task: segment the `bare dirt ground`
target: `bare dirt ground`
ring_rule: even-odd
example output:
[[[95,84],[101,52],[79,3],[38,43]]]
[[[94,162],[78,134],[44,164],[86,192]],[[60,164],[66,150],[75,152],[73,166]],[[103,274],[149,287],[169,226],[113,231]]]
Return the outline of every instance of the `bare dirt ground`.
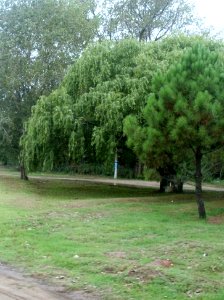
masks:
[[[28,276],[24,275],[23,273],[4,265],[0,265],[0,300],[70,300],[100,300],[101,298],[96,295],[90,294],[84,291],[77,291],[70,293],[66,292],[63,288],[54,286],[50,286],[46,284]],[[159,182],[153,181],[134,180],[98,178],[79,178],[75,177],[43,176],[30,176],[31,179],[59,180],[80,181],[100,183],[116,185],[123,185],[139,187],[148,187],[159,188]],[[205,185],[203,187],[204,190],[217,191],[224,191],[224,188]],[[189,184],[185,184],[184,187],[185,190],[194,190],[194,185]],[[1,176],[5,172],[1,170]]]
[[[0,299],[3,300],[99,300],[100,298],[90,294],[84,291],[77,291],[70,293],[67,292],[62,288],[54,286],[50,286],[27,276],[16,270],[4,265],[0,265]]]

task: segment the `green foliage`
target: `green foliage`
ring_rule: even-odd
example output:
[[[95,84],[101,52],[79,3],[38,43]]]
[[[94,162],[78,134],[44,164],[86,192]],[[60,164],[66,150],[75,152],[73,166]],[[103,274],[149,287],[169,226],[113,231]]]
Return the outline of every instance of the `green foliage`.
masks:
[[[0,93],[1,100],[0,105],[0,109],[4,111],[13,125],[10,133],[10,137],[13,142],[8,144],[5,153],[6,156],[11,153],[15,153],[15,159],[18,155],[18,150],[19,139],[22,133],[23,123],[30,116],[31,108],[36,102],[41,95],[47,95],[59,85],[63,78],[69,65],[78,57],[80,53],[94,37],[98,26],[98,17],[91,14],[95,6],[93,1],[90,1],[44,0],[35,1],[27,0],[18,1],[14,0],[7,1],[3,0],[0,3],[0,58],[1,62],[0,71],[0,84],[1,88]]]
[[[12,144],[11,133],[13,126],[13,125],[10,119],[4,111],[0,111],[0,156],[3,163],[6,164],[8,163],[8,158],[12,158],[6,155],[7,149],[8,151],[7,146],[9,145],[11,146]],[[14,153],[11,155],[14,156]]]
[[[157,173],[155,169],[146,168],[148,167],[146,166],[145,165],[143,172],[144,179],[150,181],[158,181],[160,180],[160,176],[158,172]]]
[[[64,159],[69,156],[69,144],[68,146],[69,135],[72,129],[73,121],[73,113],[71,109],[72,103],[70,98],[63,88],[57,90],[47,97],[43,96],[38,100],[38,105],[34,106],[32,110],[32,115],[29,121],[26,125],[26,135],[22,137],[23,149],[21,156],[26,164],[27,160],[33,163],[25,165],[30,169],[37,168],[41,166],[45,169],[52,169],[55,164],[64,163]]]
[[[62,88],[71,100],[69,104],[69,108],[72,112],[72,126],[65,125],[66,121],[59,122],[60,117],[67,118],[62,106],[67,105],[62,101],[56,100],[52,102],[52,97],[58,97],[57,92],[44,99],[37,103],[37,109],[28,124],[24,140],[22,142],[25,146],[25,161],[30,161],[39,160],[39,153],[36,157],[31,154],[33,147],[33,138],[35,134],[31,129],[36,123],[35,119],[38,119],[38,113],[42,120],[42,103],[53,103],[53,111],[56,115],[57,122],[53,119],[52,129],[55,135],[59,127],[64,134],[64,138],[68,146],[60,155],[64,155],[66,161],[71,158],[75,163],[86,162],[93,163],[97,157],[98,162],[111,163],[113,157],[116,149],[122,141],[122,123],[124,116],[135,106],[133,100],[127,97],[131,89],[131,79],[133,75],[133,70],[136,65],[135,59],[141,50],[141,44],[135,41],[124,41],[119,43],[109,42],[100,43],[87,49],[73,67],[65,78]],[[40,143],[45,143],[46,147],[42,147],[43,151],[47,151],[48,160],[56,159],[56,156],[49,156],[49,153],[59,150],[58,146],[53,144],[49,138],[50,132],[45,136],[44,124],[39,129],[34,129],[42,136],[40,140],[36,139],[36,146]],[[55,108],[56,103],[60,103],[61,109]],[[40,159],[40,164],[43,164],[43,159]],[[65,133],[63,127],[66,126]],[[47,146],[49,142],[51,146]],[[54,167],[51,163],[50,167]]]
[[[35,127],[36,121],[32,122],[39,117],[42,121],[42,110],[38,109],[43,100],[37,103],[37,108],[28,123],[22,144],[26,150],[24,152],[26,164],[33,167],[37,164],[40,168],[46,165],[43,158],[45,155],[49,163],[48,168],[60,167],[60,165],[78,164],[103,164],[105,168],[112,168],[115,152],[118,151],[119,160],[122,166],[134,168],[137,161],[136,156],[126,147],[126,139],[123,135],[123,119],[130,114],[136,117],[128,117],[126,121],[125,132],[128,136],[128,144],[140,158],[144,162],[152,168],[158,168],[172,165],[176,169],[182,161],[182,153],[174,150],[176,146],[169,138],[170,133],[167,124],[173,120],[173,112],[168,109],[172,108],[176,111],[187,110],[186,102],[180,100],[185,98],[171,86],[163,84],[163,74],[167,72],[168,68],[181,57],[184,51],[191,48],[197,42],[207,43],[211,49],[220,44],[210,42],[199,37],[191,37],[179,36],[148,44],[146,44],[131,40],[126,40],[118,42],[103,42],[92,45],[85,50],[70,70],[59,89],[48,97],[43,98],[45,103],[51,103],[53,110],[46,110],[52,120],[51,127],[45,137],[43,125],[34,133],[30,128]],[[177,123],[179,131],[186,126],[186,116],[182,116]],[[195,109],[200,110],[203,105],[201,98],[207,95],[202,93],[197,98]],[[149,105],[143,110],[147,102],[150,93],[157,90],[160,86],[164,87],[156,94],[151,96]],[[171,84],[179,83],[173,76],[169,75],[166,80]],[[180,165],[180,173],[186,175],[184,164],[189,166],[188,162]],[[62,93],[66,101],[56,99]],[[178,95],[178,100],[174,108],[173,99]],[[166,108],[163,108],[163,97],[167,100]],[[147,122],[154,126],[141,128]],[[38,149],[40,142],[42,152],[31,149]],[[39,140],[35,138],[35,134],[42,136]],[[60,136],[59,144],[54,136]],[[218,109],[217,103],[212,109]],[[199,132],[203,136],[203,127]],[[60,142],[65,146],[59,148]],[[181,68],[180,62],[176,68]],[[191,88],[195,83],[191,81]],[[178,133],[172,131],[173,136]],[[158,111],[160,107],[163,112]],[[156,74],[157,79],[153,80]]]
[[[154,77],[152,88],[154,92],[150,97],[144,111],[144,124],[139,124],[136,116],[129,116],[125,121],[125,132],[128,137],[128,143],[139,157],[150,166],[157,168],[169,164],[174,165],[176,169],[181,167],[180,163],[184,161],[192,160],[191,149],[194,154],[199,147],[203,154],[220,146],[224,142],[222,132],[224,128],[224,105],[223,101],[224,91],[220,83],[223,79],[223,45],[216,41],[202,40],[192,40],[192,47],[184,52],[180,59],[175,63],[172,64],[166,72],[160,72]]]
[[[198,43],[193,46],[191,50],[187,51],[183,56],[180,62],[173,66],[162,79],[157,79],[157,86],[163,84],[158,93],[158,104],[161,110],[167,111],[168,118],[168,126],[171,138],[181,146],[195,149],[200,146],[205,152],[222,142],[221,131],[224,125],[223,118],[223,89],[220,83],[223,77],[223,68],[222,53],[217,50],[210,50],[208,46],[202,43]],[[148,107],[152,104],[149,99]],[[173,113],[173,117],[168,114]]]
[[[186,30],[187,26],[193,23],[196,23],[193,18],[191,5],[187,1],[173,0],[150,0],[152,1],[144,0],[132,0],[110,1],[105,0],[104,3],[103,16],[102,14],[104,32],[103,33],[111,39],[135,38],[139,40],[149,41],[154,40],[158,40],[174,31]]]

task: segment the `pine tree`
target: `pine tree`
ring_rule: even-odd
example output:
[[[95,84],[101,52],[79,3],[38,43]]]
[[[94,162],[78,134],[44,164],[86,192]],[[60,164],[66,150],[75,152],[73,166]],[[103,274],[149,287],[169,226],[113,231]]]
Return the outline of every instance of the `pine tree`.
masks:
[[[203,199],[202,198],[202,175],[201,166],[202,158],[204,154],[215,149],[224,143],[224,137],[222,133],[224,129],[224,96],[223,81],[224,77],[223,66],[223,49],[216,48],[217,44],[206,41],[202,41],[194,44],[191,49],[187,50],[179,60],[169,68],[167,72],[158,74],[154,79],[153,88],[154,93],[150,97],[144,112],[144,116],[146,125],[137,129],[140,132],[138,136],[146,131],[146,138],[143,139],[143,145],[139,150],[145,154],[149,151],[161,152],[161,157],[172,152],[177,161],[182,155],[182,160],[186,159],[187,154],[191,151],[194,157],[195,175],[195,190],[198,207],[199,218],[206,218],[206,213]],[[126,119],[126,131],[133,145],[133,135],[137,131],[131,132],[129,125],[132,119]]]

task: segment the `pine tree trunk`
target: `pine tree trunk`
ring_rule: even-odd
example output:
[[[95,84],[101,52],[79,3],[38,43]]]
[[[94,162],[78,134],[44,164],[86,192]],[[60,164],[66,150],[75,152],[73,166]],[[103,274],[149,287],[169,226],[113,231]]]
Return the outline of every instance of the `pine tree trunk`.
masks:
[[[195,155],[195,164],[196,168],[195,177],[195,189],[196,199],[198,207],[199,218],[201,218],[205,219],[206,217],[206,213],[203,199],[202,198],[202,181],[201,164],[202,156],[201,149],[199,148],[197,148]]]
[[[176,192],[180,193],[183,192],[183,184],[181,181],[181,180],[176,179],[176,172],[172,165],[170,165],[163,168],[161,167],[156,170],[159,172],[161,178],[160,181],[160,190],[158,190],[162,193],[165,192],[168,187],[170,187],[172,192]]]

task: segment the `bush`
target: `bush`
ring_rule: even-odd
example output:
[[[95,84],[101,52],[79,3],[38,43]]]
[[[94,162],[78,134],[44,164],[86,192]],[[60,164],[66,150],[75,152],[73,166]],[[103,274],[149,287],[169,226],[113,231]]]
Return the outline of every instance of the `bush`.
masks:
[[[160,176],[158,172],[154,169],[149,168],[145,167],[144,166],[143,175],[145,180],[153,180],[158,181],[160,180]]]

